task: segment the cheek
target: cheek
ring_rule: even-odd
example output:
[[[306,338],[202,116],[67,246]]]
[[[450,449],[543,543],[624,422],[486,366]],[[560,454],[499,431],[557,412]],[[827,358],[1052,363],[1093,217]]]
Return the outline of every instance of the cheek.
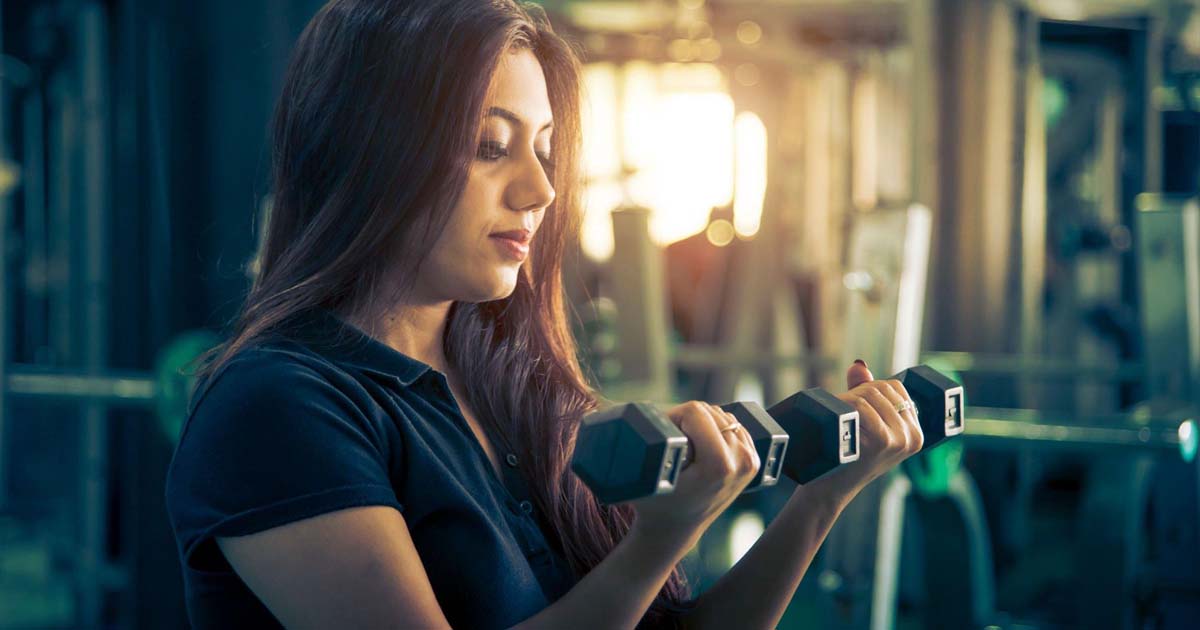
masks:
[[[441,275],[456,279],[473,275],[478,268],[489,259],[489,234],[494,228],[493,214],[488,210],[493,206],[482,187],[469,187],[464,192],[434,247],[432,257],[436,262]]]
[[[492,178],[480,175],[470,178],[456,207],[455,214],[451,221],[465,231],[473,230],[485,236],[495,227],[494,222],[503,216],[503,186]]]

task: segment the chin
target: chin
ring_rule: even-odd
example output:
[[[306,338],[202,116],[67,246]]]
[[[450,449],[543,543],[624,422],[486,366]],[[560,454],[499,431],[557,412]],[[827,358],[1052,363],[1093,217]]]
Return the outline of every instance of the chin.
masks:
[[[473,298],[468,301],[477,302],[485,302],[499,300],[509,297],[514,292],[516,285],[516,272],[511,273],[503,273],[493,277],[488,281],[477,284],[471,292]]]

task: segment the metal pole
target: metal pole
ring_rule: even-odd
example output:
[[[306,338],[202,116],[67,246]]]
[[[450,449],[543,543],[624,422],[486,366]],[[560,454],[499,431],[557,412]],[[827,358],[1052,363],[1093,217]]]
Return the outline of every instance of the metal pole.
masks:
[[[8,202],[7,195],[0,191],[0,383],[5,382],[5,370],[8,359],[8,341],[7,336],[9,328],[8,279]],[[5,471],[8,464],[5,449],[6,396],[0,387],[0,510],[7,504],[7,482]],[[5,100],[0,92],[0,159],[8,156],[7,141],[4,132],[7,128]],[[0,0],[0,54],[3,54],[3,2]]]
[[[1115,364],[1111,362],[1082,362],[1076,359],[1034,355],[957,352],[926,352],[921,354],[921,362],[934,362],[959,372],[986,374],[1007,375],[1026,378],[1032,381],[1041,381],[1049,378],[1129,382],[1141,381],[1145,376],[1145,367],[1142,363],[1130,362]]]
[[[1196,199],[1174,196],[1143,194],[1137,197],[1136,229],[1141,298],[1140,308],[1144,355],[1154,359],[1146,363],[1146,383],[1150,397],[1171,400],[1200,400],[1200,204]]]
[[[1196,419],[1187,415],[1143,418],[1138,418],[1131,414],[1119,414],[1078,419],[1033,410],[972,407],[962,435],[974,445],[1010,448],[1018,445],[1075,450],[1117,450],[1143,452],[1179,453],[1186,458],[1188,449],[1194,453],[1197,438]]]
[[[612,212],[615,249],[611,264],[611,288],[619,313],[618,325],[619,343],[616,353],[620,360],[623,379],[642,388],[632,397],[660,401],[670,399],[670,384],[668,362],[668,329],[665,299],[663,251],[651,239],[649,232],[649,210],[637,207],[625,207]]]
[[[90,404],[147,406],[155,404],[159,393],[158,383],[149,374],[137,372],[111,372],[103,374],[31,369],[12,364],[8,368],[6,394],[21,397],[34,397],[70,401],[82,401]]]
[[[107,358],[109,282],[108,273],[108,170],[109,140],[107,136],[108,108],[108,91],[107,18],[103,6],[95,2],[80,4],[78,18],[78,39],[79,81],[83,97],[81,178],[85,233],[83,246],[84,278],[83,364],[86,371],[95,374],[103,368]],[[103,587],[98,578],[106,567],[107,513],[106,508],[108,439],[105,407],[98,401],[85,406],[82,436],[82,541],[80,555],[82,573],[87,579],[81,593],[80,616],[84,627],[99,627],[102,620],[104,596]]]
[[[44,85],[39,71],[34,76],[23,102],[23,132],[24,140],[23,163],[23,217],[25,264],[28,268],[27,277],[32,275],[32,281],[26,279],[24,337],[31,360],[39,361],[40,351],[44,351],[48,325],[47,321],[46,298],[50,272],[47,248],[47,211],[45,189]],[[31,29],[38,40],[48,37],[46,28]]]

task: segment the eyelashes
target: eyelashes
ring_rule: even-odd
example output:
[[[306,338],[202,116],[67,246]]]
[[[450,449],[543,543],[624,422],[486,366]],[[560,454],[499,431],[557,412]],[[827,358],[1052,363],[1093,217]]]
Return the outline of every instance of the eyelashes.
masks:
[[[509,152],[507,146],[497,141],[491,140],[485,140],[480,143],[476,156],[478,160],[489,162],[493,162],[509,156]],[[545,170],[550,171],[554,166],[554,161],[548,154],[542,153],[537,153],[538,158]]]
[[[477,153],[477,158],[484,161],[494,161],[508,156],[508,151],[506,146],[496,141],[486,140],[480,143]]]

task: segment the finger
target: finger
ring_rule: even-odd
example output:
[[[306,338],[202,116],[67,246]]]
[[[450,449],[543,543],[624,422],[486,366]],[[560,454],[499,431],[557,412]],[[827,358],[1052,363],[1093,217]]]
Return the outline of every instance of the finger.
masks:
[[[725,441],[719,432],[717,422],[705,403],[694,401],[672,408],[667,414],[676,420],[681,431],[688,437],[691,448],[690,462],[706,467],[720,466],[720,458],[725,457],[726,446]]]
[[[752,474],[757,473],[761,464],[760,457],[748,430],[743,425],[741,429],[735,432],[739,434],[740,442],[744,456],[748,457],[747,463],[748,465],[748,472]]]
[[[884,396],[896,411],[899,428],[902,432],[906,446],[910,445],[916,441],[916,433],[913,428],[915,419],[910,408],[906,408],[903,412],[897,410],[902,407],[911,407],[911,401],[892,386],[891,381],[875,381],[871,385]]]
[[[719,425],[719,430],[726,443],[727,449],[726,454],[731,466],[734,470],[742,470],[751,463],[745,451],[748,441],[748,433],[735,415],[722,409],[715,405],[710,405],[711,410]]]
[[[720,427],[723,435],[732,448],[736,449],[745,447],[747,445],[753,446],[753,442],[750,438],[748,431],[735,414],[729,412],[718,406],[714,405],[713,410],[715,414],[719,415],[722,419]],[[734,430],[730,427],[738,427]]]
[[[860,426],[860,452],[883,452],[890,448],[892,439],[891,434],[885,422],[874,407],[864,395],[853,399],[853,405],[859,414]]]
[[[890,442],[898,443],[902,446],[906,446],[907,438],[907,433],[904,427],[904,421],[899,415],[892,402],[878,389],[874,387],[865,387],[862,393],[863,397],[875,410],[886,430],[891,436]]]
[[[847,371],[847,389],[852,389],[864,383],[874,380],[874,377],[864,361],[857,358]]]
[[[908,401],[909,405],[909,409],[905,417],[909,422],[910,436],[915,444],[914,449],[919,450],[922,448],[924,439],[919,419],[919,410],[903,383],[896,379],[890,379],[886,381],[889,386],[901,396],[903,400]]]
[[[728,449],[727,455],[732,471],[747,484],[758,470],[759,458],[748,430],[733,413],[728,412],[716,405],[712,405],[713,413],[722,418],[721,432],[726,441]]]
[[[734,415],[714,405],[710,405],[710,411],[716,420],[720,432],[726,443],[735,448],[739,443],[738,434],[743,432],[741,430],[730,428],[736,426],[740,426],[740,423]]]

